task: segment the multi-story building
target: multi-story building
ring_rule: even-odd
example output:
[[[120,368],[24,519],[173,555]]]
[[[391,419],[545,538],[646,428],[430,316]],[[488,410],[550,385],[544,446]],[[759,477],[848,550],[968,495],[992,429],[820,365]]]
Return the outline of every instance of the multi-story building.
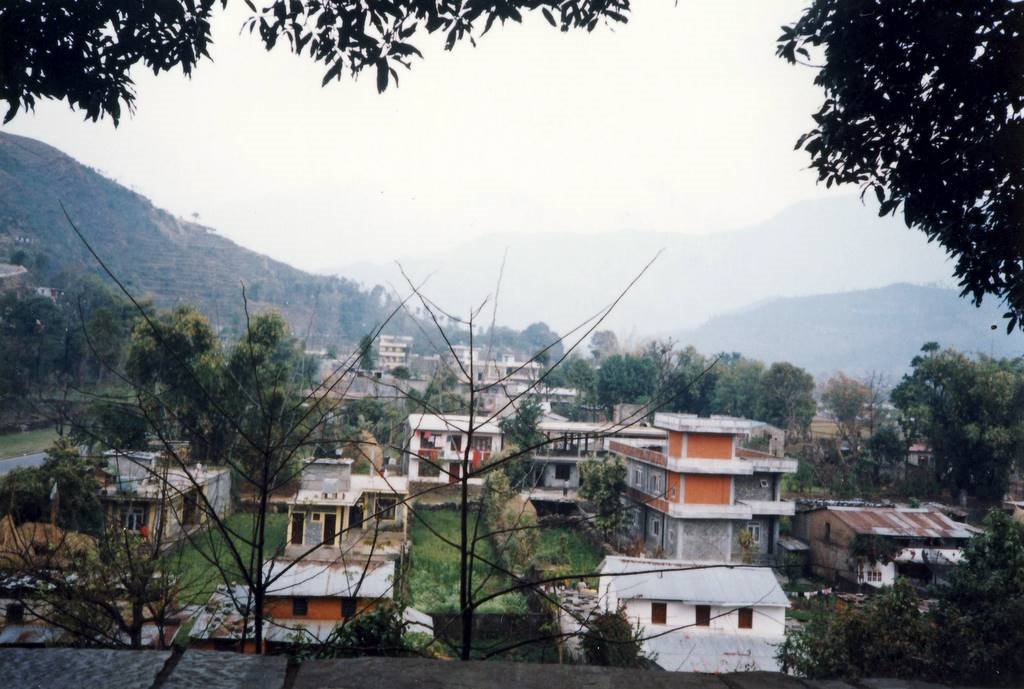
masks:
[[[105,453],[106,463],[98,472],[101,489],[98,496],[108,521],[137,532],[148,538],[165,542],[174,541],[208,524],[211,512],[222,518],[231,511],[231,474],[228,468],[205,466],[200,463],[171,462],[159,452],[111,450]]]
[[[642,541],[645,550],[665,557],[690,561],[773,561],[776,556],[780,517],[794,515],[794,504],[781,499],[781,475],[797,471],[797,460],[744,448],[741,443],[761,423],[731,417],[660,413],[655,415],[654,425],[667,433],[667,449],[663,451],[650,450],[611,440],[607,448],[627,461],[628,474],[625,501],[632,513],[626,528],[628,537]]]
[[[316,458],[307,461],[302,471],[300,486],[293,502],[289,506],[286,557],[311,557],[318,560],[336,560],[343,551],[349,556],[361,554],[367,541],[375,559],[388,559],[399,555],[404,541],[407,489],[407,478],[371,471],[370,475],[352,474],[352,459]]]
[[[609,443],[613,441],[641,449],[664,451],[667,441],[667,432],[661,429],[638,425],[625,426],[620,424],[606,423],[575,422],[548,417],[539,424],[539,430],[549,441],[532,454],[534,473],[534,485],[545,488],[575,490],[580,486],[579,462],[607,455]]]
[[[470,417],[466,415],[411,414],[406,422],[405,471],[410,482],[453,483],[459,480],[466,449],[469,445],[470,471],[477,471],[502,449],[502,433],[497,423],[490,421],[483,415],[474,417],[472,442],[469,437]],[[474,484],[482,484],[482,478],[474,477],[468,480]]]
[[[403,336],[381,335],[377,342],[377,367],[388,372],[399,367],[407,367],[409,363],[409,353],[413,341],[412,337]]]

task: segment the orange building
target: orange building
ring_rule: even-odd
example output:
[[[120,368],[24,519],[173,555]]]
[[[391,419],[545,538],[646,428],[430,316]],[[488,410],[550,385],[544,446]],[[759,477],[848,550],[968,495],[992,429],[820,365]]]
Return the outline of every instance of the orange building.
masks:
[[[781,474],[796,472],[796,460],[742,447],[748,438],[767,425],[756,421],[722,416],[699,417],[694,414],[655,414],[654,426],[667,432],[667,452],[659,452],[622,442],[609,442],[609,450],[624,459],[628,469],[626,499],[631,509],[631,519],[627,524],[628,536],[642,541],[645,551],[661,556],[692,561],[772,561],[776,556],[779,516],[794,515],[793,503],[781,500]]]
[[[303,642],[324,642],[337,626],[393,598],[395,567],[394,561],[365,563],[309,561],[268,560],[263,567],[263,579],[269,583],[263,608],[265,618],[264,635],[266,651]],[[190,635],[193,647],[208,650],[237,650],[242,634],[243,617],[242,611],[248,598],[246,588],[240,587],[231,593],[221,587],[196,617]],[[252,620],[245,636],[252,638]],[[246,652],[254,650],[249,643]]]

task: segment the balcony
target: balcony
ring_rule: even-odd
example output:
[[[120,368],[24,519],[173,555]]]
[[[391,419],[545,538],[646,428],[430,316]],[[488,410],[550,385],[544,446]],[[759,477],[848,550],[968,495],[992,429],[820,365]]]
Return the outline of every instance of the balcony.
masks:
[[[730,505],[685,503],[668,503],[668,509],[667,514],[672,517],[688,519],[737,519],[750,520],[754,514],[748,505],[740,503]]]
[[[963,560],[963,550],[958,548],[929,548],[906,548],[898,552],[893,559],[897,563],[911,563],[937,565],[957,565]]]
[[[755,468],[754,464],[746,460],[738,459],[721,459],[677,458],[668,456],[662,453],[641,448],[637,448],[620,442],[610,441],[609,448],[612,452],[633,459],[664,468],[677,473],[723,475],[753,475]]]

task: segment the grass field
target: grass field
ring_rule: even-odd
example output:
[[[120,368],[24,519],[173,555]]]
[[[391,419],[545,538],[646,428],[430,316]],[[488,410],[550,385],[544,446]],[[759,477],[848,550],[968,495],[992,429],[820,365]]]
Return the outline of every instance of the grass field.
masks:
[[[171,566],[176,569],[183,582],[183,603],[206,603],[218,585],[224,583],[224,579],[215,566],[202,555],[217,554],[219,560],[225,563],[227,571],[234,573],[232,578],[238,580],[237,567],[232,564],[228,556],[229,549],[223,536],[217,531],[207,531],[194,537],[196,544],[186,542],[181,548],[170,556]],[[269,558],[284,545],[287,523],[287,514],[269,514],[267,520],[265,557]],[[232,530],[245,534],[251,533],[253,515],[249,513],[237,513],[228,518],[227,523]],[[238,543],[238,548],[247,563],[252,550],[247,544]]]
[[[410,533],[412,541],[411,556],[407,582],[412,606],[424,612],[456,612],[459,608],[459,550],[447,544],[431,531],[431,528],[448,540],[458,543],[460,530],[459,512],[454,509],[421,510],[412,517]],[[474,589],[483,584],[477,598],[509,586],[509,578],[479,562],[474,568]],[[487,602],[477,610],[482,613],[526,613],[526,601],[521,593],[509,593]],[[489,542],[482,541],[477,544],[477,553],[493,562],[494,554]]]
[[[565,526],[556,526],[542,528],[535,557],[536,562],[546,575],[554,576],[580,574],[595,571],[603,558],[603,552],[579,535],[577,531]]]
[[[56,429],[45,429],[13,433],[0,435],[0,458],[8,458],[45,450],[52,445],[57,436]]]

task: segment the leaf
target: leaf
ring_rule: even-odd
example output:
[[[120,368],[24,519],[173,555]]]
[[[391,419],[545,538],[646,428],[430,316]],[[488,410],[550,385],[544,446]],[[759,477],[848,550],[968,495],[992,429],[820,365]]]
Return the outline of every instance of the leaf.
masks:
[[[876,196],[880,204],[884,202],[885,198],[884,197],[884,192],[881,186],[876,185],[874,188]]]
[[[377,87],[379,94],[385,91],[388,85],[389,77],[389,67],[386,59],[382,58],[376,62],[377,76]]]
[[[557,26],[556,22],[553,16],[550,11],[546,8],[542,8],[542,13],[547,21],[554,27]]]

